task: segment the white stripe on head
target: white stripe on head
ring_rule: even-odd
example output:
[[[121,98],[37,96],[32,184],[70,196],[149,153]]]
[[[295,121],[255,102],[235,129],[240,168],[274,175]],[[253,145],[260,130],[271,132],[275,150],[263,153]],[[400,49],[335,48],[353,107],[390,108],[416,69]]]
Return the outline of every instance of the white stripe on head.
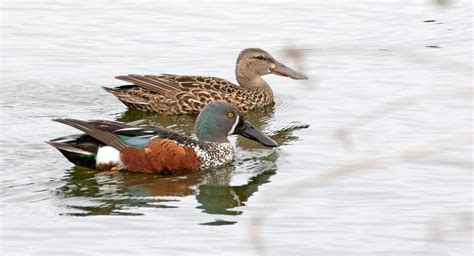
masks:
[[[228,135],[230,135],[234,133],[237,125],[238,125],[238,124],[240,120],[240,116],[238,115],[236,115],[236,120],[231,129],[228,133]]]

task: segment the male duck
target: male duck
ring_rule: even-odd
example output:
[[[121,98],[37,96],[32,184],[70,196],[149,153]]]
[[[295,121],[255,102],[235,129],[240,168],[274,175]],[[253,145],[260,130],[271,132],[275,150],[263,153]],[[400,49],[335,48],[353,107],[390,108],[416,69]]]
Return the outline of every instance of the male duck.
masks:
[[[102,170],[128,170],[134,172],[165,174],[181,174],[195,172],[203,169],[214,168],[225,164],[231,161],[234,155],[233,148],[227,137],[233,134],[238,134],[250,139],[260,142],[263,146],[274,147],[279,146],[276,142],[253,127],[251,123],[245,120],[235,107],[224,101],[215,101],[208,104],[200,113],[195,124],[195,132],[197,140],[166,128],[149,126],[133,126],[113,121],[83,121],[72,119],[58,119],[54,120],[71,126],[85,132],[85,134],[68,136],[55,139],[48,142],[52,146],[56,147],[69,161],[77,165]]]
[[[307,80],[306,76],[287,67],[279,62],[264,50],[256,48],[249,48],[244,50],[238,55],[235,74],[240,87],[224,79],[214,77],[192,76],[182,76],[169,74],[155,75],[136,75],[120,76],[116,78],[133,84],[112,88],[104,87],[104,89],[114,95],[127,106],[137,110],[169,114],[190,114],[197,113],[209,102],[215,100],[224,100],[236,106],[240,112],[245,112],[260,108],[273,103],[273,92],[269,85],[261,77],[268,74],[274,74],[300,80]]]

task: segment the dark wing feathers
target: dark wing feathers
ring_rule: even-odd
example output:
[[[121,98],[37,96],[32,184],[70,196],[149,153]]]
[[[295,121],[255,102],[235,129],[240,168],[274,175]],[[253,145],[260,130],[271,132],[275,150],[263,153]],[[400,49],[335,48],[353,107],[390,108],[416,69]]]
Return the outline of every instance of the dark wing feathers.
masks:
[[[133,127],[127,124],[115,121],[101,120],[92,120],[87,122],[99,129],[104,131],[111,132],[121,129],[131,127]]]
[[[161,76],[157,76],[145,75],[146,76],[138,75],[130,75],[126,76],[117,76],[116,78],[124,81],[129,82],[135,85],[156,93],[164,95],[171,94],[175,92],[179,91],[179,88],[171,81],[167,79],[163,79]]]
[[[109,131],[107,131],[110,124],[117,125],[117,122],[103,121],[95,121],[89,122],[73,119],[63,119],[54,119],[53,120],[70,126],[80,130],[94,138],[102,142],[107,145],[112,147],[120,151],[126,148],[128,146],[120,138]],[[101,129],[101,124],[104,130]]]

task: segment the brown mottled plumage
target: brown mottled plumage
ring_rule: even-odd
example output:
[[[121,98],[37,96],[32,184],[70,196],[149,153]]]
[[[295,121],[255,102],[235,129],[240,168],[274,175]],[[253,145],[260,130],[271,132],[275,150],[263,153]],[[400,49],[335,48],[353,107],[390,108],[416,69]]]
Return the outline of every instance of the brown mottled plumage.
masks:
[[[116,78],[132,84],[113,88],[104,87],[105,90],[113,94],[128,107],[144,111],[171,114],[197,114],[208,102],[216,100],[224,100],[236,106],[240,112],[246,112],[260,108],[273,103],[273,92],[270,86],[260,77],[267,74],[273,74],[290,77],[294,79],[308,79],[305,75],[299,73],[278,62],[268,53],[263,50],[255,48],[250,48],[242,51],[238,58],[236,68],[236,75],[239,86],[221,78],[197,76],[182,76],[169,74],[155,75],[136,75],[120,76]]]

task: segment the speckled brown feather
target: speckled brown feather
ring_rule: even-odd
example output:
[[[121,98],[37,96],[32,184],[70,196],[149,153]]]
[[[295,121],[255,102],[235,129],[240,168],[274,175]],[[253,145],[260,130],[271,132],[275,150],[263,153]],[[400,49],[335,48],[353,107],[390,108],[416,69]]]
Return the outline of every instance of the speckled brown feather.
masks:
[[[144,149],[138,149],[133,147],[129,147],[121,151],[121,160],[125,168],[130,171],[137,172],[163,174],[170,174],[175,175],[196,172],[200,170],[201,160],[192,148],[178,145],[176,142],[165,139],[155,139]]]
[[[224,79],[214,77],[192,76],[181,76],[168,74],[164,74],[159,76],[145,75],[146,76],[137,75],[119,76],[118,79],[132,83],[134,84],[115,88],[110,88],[104,87],[105,90],[113,94],[128,107],[144,111],[155,112],[169,114],[197,114],[208,102],[216,100],[224,100],[236,106],[242,112],[247,112],[251,110],[263,107],[273,102],[273,93],[270,87],[266,83],[252,88],[238,86]]]

